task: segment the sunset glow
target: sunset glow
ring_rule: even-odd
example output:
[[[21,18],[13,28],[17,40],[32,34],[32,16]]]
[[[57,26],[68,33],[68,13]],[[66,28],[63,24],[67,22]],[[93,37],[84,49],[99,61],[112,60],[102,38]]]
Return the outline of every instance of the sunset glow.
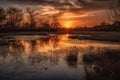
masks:
[[[65,28],[71,28],[73,23],[72,21],[67,21],[63,24]]]
[[[2,4],[1,3],[0,7],[5,7],[5,8],[13,6],[14,7],[21,8],[19,9],[24,9],[24,12],[26,8],[29,7],[34,10],[39,12],[39,16],[42,17],[50,18],[48,17],[53,16],[57,16],[59,21],[60,21],[61,25],[67,28],[78,26],[92,26],[98,24],[102,22],[109,22],[107,18],[108,18],[107,15],[106,10],[109,6],[110,5],[110,1],[108,0],[103,1],[99,0],[47,0],[43,1],[39,0],[35,1],[37,0],[23,0],[25,1],[13,0],[9,1],[5,0],[4,2],[0,1]],[[98,20],[99,18],[99,22]]]

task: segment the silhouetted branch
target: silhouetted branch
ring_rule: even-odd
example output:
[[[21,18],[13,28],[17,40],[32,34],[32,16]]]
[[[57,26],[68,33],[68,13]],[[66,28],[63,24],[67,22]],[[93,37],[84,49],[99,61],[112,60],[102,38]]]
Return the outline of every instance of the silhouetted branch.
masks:
[[[4,9],[2,8],[0,8],[0,24],[1,26],[3,21],[4,22],[6,18],[6,13]]]
[[[120,21],[120,0],[112,0],[111,5],[109,10],[109,14],[107,15],[109,15],[109,19],[113,21]]]
[[[9,7],[6,12],[7,14],[7,22],[8,26],[13,27],[17,27],[21,24],[20,23],[23,19],[23,13],[21,9],[13,8],[14,7]]]

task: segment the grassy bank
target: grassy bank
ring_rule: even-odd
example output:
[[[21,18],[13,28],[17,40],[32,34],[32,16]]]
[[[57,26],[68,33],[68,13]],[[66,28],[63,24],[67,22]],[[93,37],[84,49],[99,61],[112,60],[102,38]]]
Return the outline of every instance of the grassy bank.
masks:
[[[77,32],[79,33],[75,33],[75,35],[70,35],[69,38],[76,39],[81,39],[79,40],[83,39],[88,40],[92,40],[105,41],[109,41],[120,42],[120,32]],[[86,35],[87,35],[87,36],[86,37]]]

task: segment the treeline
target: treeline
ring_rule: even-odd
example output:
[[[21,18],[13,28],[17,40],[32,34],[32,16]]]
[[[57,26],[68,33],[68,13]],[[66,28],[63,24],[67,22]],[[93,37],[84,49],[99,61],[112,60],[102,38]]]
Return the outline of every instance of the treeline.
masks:
[[[56,16],[48,16],[50,17],[45,16],[41,16],[41,15],[37,10],[29,8],[27,8],[24,10],[18,8],[12,7],[10,7],[6,9],[2,8],[0,8],[0,32],[43,32],[41,31],[46,32],[57,32],[59,31],[66,32],[66,29],[63,28],[58,21],[58,17]],[[113,24],[108,24],[110,23],[103,22],[98,25],[96,25],[92,27],[78,27],[80,26],[67,30],[70,31],[120,31],[120,19],[118,19],[119,15],[116,20],[116,17],[111,19],[115,19],[114,20]]]
[[[40,16],[40,13],[34,9],[28,8],[27,8],[24,10],[18,8],[12,7],[10,7],[6,9],[2,8],[0,8],[0,32],[10,32],[25,31],[56,31],[61,29],[61,26],[56,16],[50,16],[46,18],[43,18],[46,16],[42,17],[44,16]]]
[[[79,27],[79,26],[71,30],[74,31],[120,31],[120,21],[116,21],[114,22],[113,23],[113,24],[108,23],[104,22],[101,22],[100,24],[90,27]]]
[[[74,31],[120,31],[120,0],[111,0],[111,4],[107,10],[106,9],[106,13],[108,13],[108,19],[112,22],[114,23],[110,24],[105,22],[103,22],[97,25],[90,27],[78,27],[71,30]]]

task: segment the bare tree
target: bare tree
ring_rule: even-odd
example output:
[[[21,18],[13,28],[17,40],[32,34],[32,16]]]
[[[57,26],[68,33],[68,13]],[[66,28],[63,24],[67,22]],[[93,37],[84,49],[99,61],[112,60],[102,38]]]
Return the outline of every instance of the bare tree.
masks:
[[[16,27],[20,25],[20,23],[23,19],[23,11],[20,9],[15,8],[11,7],[10,6],[7,10],[7,24],[12,27]]]
[[[0,8],[0,25],[2,25],[2,22],[5,21],[6,17],[6,13],[4,9],[2,8]]]
[[[59,22],[58,23],[58,18],[55,16],[53,16],[53,18],[51,26],[54,28],[59,28],[61,26]]]
[[[41,28],[48,29],[52,28],[51,27],[49,20],[46,19],[42,21],[41,24]]]
[[[109,19],[113,21],[120,21],[120,0],[112,0],[111,3],[111,5],[109,11]]]
[[[34,28],[36,25],[35,26],[36,22],[36,16],[40,13],[36,13],[36,11],[34,9],[28,8],[26,10],[28,14],[30,22],[30,27]]]

